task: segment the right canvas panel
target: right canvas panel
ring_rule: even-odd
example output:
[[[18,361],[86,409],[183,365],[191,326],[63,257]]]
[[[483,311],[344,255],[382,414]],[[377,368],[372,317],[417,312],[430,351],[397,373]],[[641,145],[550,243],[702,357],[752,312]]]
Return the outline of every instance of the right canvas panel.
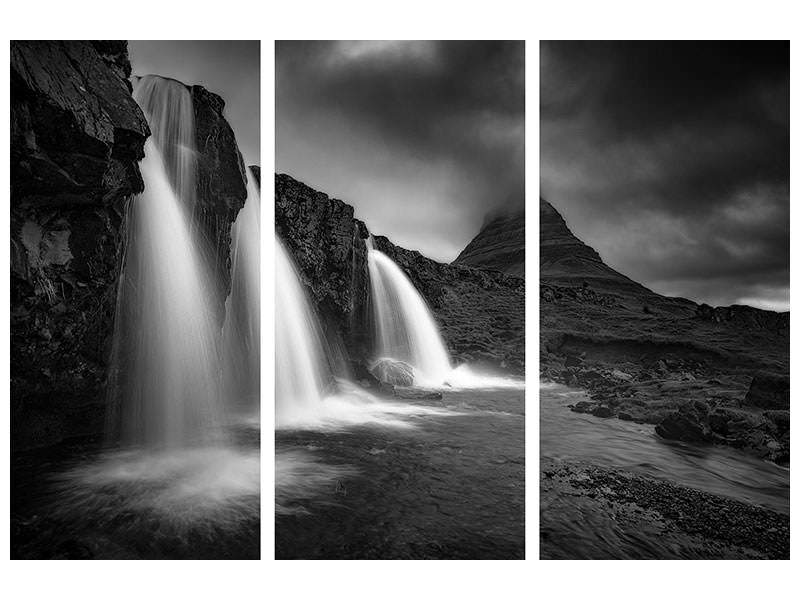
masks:
[[[789,42],[608,42],[541,42],[540,321],[540,557],[546,559],[785,559],[789,558]]]

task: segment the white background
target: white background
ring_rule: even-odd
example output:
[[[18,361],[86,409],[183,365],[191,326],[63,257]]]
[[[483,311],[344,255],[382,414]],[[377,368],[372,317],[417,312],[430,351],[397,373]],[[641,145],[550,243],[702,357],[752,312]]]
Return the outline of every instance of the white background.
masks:
[[[523,2],[494,1],[347,1],[274,3],[233,0],[183,2],[122,0],[100,2],[25,0],[3,6],[0,21],[6,34],[0,58],[2,94],[2,188],[0,257],[9,266],[9,39],[261,39],[261,157],[265,173],[263,198],[273,198],[274,132],[274,39],[526,39],[527,306],[526,311],[528,368],[526,457],[527,461],[526,561],[274,561],[273,475],[274,287],[272,235],[262,234],[262,561],[143,561],[69,562],[9,561],[9,276],[0,276],[2,372],[2,504],[0,508],[1,558],[0,597],[16,599],[43,598],[63,599],[238,598],[314,599],[475,598],[502,600],[509,598],[665,598],[676,599],[798,597],[800,590],[790,562],[721,561],[587,562],[538,560],[538,288],[538,43],[539,39],[791,39],[798,31],[798,15],[790,2],[611,1]],[[274,223],[273,202],[262,202],[262,223]],[[792,116],[796,109],[797,81],[793,68],[791,80]],[[791,246],[793,281],[798,249],[793,235]],[[792,556],[797,556],[797,527],[792,527]],[[797,129],[792,118],[792,147],[797,148]],[[796,64],[797,48],[791,43],[791,65]],[[797,173],[797,151],[791,160],[792,174]],[[797,322],[792,323],[791,340],[797,340]],[[792,494],[792,515],[797,515],[796,494]],[[797,362],[793,352],[792,373]]]

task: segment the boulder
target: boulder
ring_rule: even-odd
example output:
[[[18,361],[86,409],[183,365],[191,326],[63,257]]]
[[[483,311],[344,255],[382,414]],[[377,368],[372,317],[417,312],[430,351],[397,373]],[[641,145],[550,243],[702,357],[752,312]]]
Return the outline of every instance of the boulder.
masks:
[[[788,376],[776,375],[765,373],[760,373],[753,377],[748,391],[745,398],[745,403],[749,406],[773,410],[789,410],[789,380]]]
[[[379,381],[386,384],[394,386],[412,386],[415,380],[413,367],[405,362],[388,358],[381,358],[371,363],[369,367],[370,373]]]
[[[708,441],[711,436],[711,431],[707,423],[698,418],[697,414],[689,411],[673,411],[666,416],[655,428],[656,433],[660,436],[666,439],[690,442],[697,442]]]
[[[230,291],[231,277],[231,227],[239,211],[243,207],[247,197],[245,167],[232,129],[224,115],[225,102],[221,97],[198,85],[189,86],[193,103],[195,126],[195,143],[197,151],[197,194],[198,210],[194,212],[195,219],[201,230],[203,239],[209,240],[207,262],[214,267],[213,279],[216,283],[218,292],[217,307],[220,323],[224,318],[224,301]]]

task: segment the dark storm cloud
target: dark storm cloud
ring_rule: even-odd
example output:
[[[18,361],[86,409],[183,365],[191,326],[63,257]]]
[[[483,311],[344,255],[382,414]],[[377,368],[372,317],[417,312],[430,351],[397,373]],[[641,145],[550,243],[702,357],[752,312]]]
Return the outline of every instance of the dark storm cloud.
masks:
[[[660,292],[718,304],[744,302],[765,307],[788,308],[789,251],[789,131],[788,44],[779,42],[544,42],[541,47],[541,193],[563,213],[576,234],[595,247],[612,266]]]
[[[350,202],[372,230],[441,260],[452,260],[477,232],[486,212],[523,205],[524,197],[524,44],[517,42],[279,42],[276,47],[276,93],[277,171],[289,173],[312,186]]]
[[[188,85],[198,84],[221,96],[225,102],[225,116],[233,129],[241,152],[246,164],[260,164],[260,47],[259,41],[129,41],[129,53],[134,75],[156,74],[176,79]]]

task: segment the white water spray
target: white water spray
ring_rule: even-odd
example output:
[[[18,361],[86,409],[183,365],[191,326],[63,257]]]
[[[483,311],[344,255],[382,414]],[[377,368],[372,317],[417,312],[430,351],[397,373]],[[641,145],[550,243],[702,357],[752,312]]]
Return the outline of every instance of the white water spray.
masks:
[[[282,243],[276,236],[276,359],[276,388],[275,419],[278,426],[312,417],[320,411],[325,389],[334,379],[323,353],[323,342],[318,321],[309,303],[292,261]]]
[[[188,212],[194,206],[195,174],[194,127],[192,101],[188,89],[177,81],[147,75],[136,83],[134,96],[147,117],[152,133],[146,144],[141,169],[146,185],[143,193],[131,199],[128,205],[125,250],[118,294],[112,362],[109,381],[109,431],[115,441],[149,447],[180,447],[217,442],[221,435],[221,425],[217,329],[214,323],[211,288],[200,251],[192,237]]]
[[[386,358],[406,363],[414,369],[414,386],[439,388],[444,386],[461,389],[492,388],[524,388],[524,381],[475,372],[469,365],[463,364],[453,368],[451,359],[432,314],[424,299],[400,267],[386,255],[375,248],[371,237],[366,240],[375,326],[377,360]]]
[[[247,173],[247,198],[232,227],[231,259],[232,263],[231,290],[226,302],[226,317],[223,329],[224,389],[230,404],[251,413],[257,413],[259,407],[260,385],[260,194],[254,177],[248,168]]]
[[[389,358],[407,363],[415,369],[415,385],[438,386],[443,384],[452,370],[450,358],[431,312],[421,295],[396,263],[375,248],[370,237],[367,241],[368,259],[372,297],[372,306],[375,318],[376,349],[378,358]]]

